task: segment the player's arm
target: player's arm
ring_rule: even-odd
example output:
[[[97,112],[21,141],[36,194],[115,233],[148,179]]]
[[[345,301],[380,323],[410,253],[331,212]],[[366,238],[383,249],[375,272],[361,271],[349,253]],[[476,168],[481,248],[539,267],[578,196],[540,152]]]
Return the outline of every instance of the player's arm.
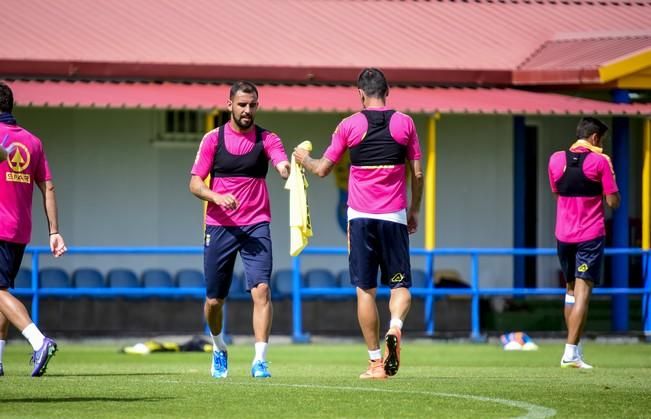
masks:
[[[48,224],[50,247],[52,253],[54,257],[61,257],[67,250],[64,240],[59,230],[58,220],[57,205],[54,185],[51,181],[48,180],[44,181],[38,181],[37,185],[41,192],[43,199],[44,209]]]
[[[424,184],[423,177],[422,165],[420,160],[409,160],[410,167],[411,189],[411,202],[407,216],[409,234],[412,234],[416,232],[418,227],[418,219],[422,198]]]
[[[279,162],[281,163],[276,164],[275,168],[279,174],[283,179],[287,179],[289,177],[290,171],[290,163],[286,160],[284,161]]]
[[[205,201],[212,202],[226,209],[236,209],[239,205],[239,204],[235,197],[231,194],[220,194],[213,191],[205,184],[203,179],[196,175],[192,175],[190,180],[189,187],[191,193],[200,199]]]
[[[334,162],[324,157],[319,159],[315,159],[311,158],[309,153],[307,150],[297,147],[294,151],[294,155],[296,159],[297,163],[302,164],[307,170],[316,175],[320,177],[324,177],[328,175],[332,170],[334,166]]]

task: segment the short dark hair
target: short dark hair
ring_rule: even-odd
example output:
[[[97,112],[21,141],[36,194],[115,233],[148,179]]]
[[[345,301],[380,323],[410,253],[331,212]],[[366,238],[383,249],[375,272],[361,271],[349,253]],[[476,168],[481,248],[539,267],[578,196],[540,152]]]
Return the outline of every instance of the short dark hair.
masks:
[[[0,112],[11,113],[13,109],[14,103],[13,95],[12,91],[8,85],[0,81]]]
[[[357,80],[357,87],[363,91],[368,97],[379,98],[383,99],[387,96],[388,90],[388,83],[382,71],[376,68],[365,68],[360,73]]]
[[[583,117],[577,125],[576,134],[576,139],[585,139],[596,133],[600,139],[605,135],[608,130],[608,126],[600,120],[596,118],[592,117]]]
[[[229,98],[232,100],[237,93],[241,91],[241,92],[251,94],[255,94],[256,97],[258,97],[258,91],[256,87],[252,82],[246,81],[236,81],[232,86],[230,90],[230,94]]]

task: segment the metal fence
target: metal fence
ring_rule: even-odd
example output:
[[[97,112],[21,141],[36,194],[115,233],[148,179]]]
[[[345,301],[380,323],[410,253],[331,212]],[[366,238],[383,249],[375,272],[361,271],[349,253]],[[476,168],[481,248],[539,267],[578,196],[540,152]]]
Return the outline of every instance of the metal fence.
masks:
[[[565,288],[500,288],[480,287],[480,257],[495,256],[550,256],[556,254],[556,250],[549,248],[518,249],[508,248],[451,248],[428,250],[415,248],[411,250],[412,256],[420,256],[425,258],[424,270],[427,278],[432,278],[437,256],[469,256],[471,288],[436,288],[432,280],[427,281],[427,287],[419,288],[411,288],[412,295],[423,298],[425,307],[423,315],[426,327],[425,334],[435,334],[435,296],[467,295],[471,297],[471,340],[481,340],[479,303],[482,296],[561,295],[565,293]],[[79,296],[124,296],[145,297],[186,296],[201,298],[205,297],[205,288],[165,287],[129,288],[40,288],[38,278],[41,255],[50,253],[49,247],[28,247],[25,252],[31,255],[31,289],[13,289],[13,294],[20,296],[32,296],[31,311],[32,319],[37,325],[39,320],[39,301],[41,297],[54,296],[74,297]],[[303,297],[331,295],[354,296],[357,291],[353,288],[322,288],[304,287],[301,280],[301,260],[306,257],[318,257],[347,254],[347,248],[326,248],[308,247],[297,257],[293,258],[292,308],[293,312],[292,337],[295,342],[306,342],[310,336],[303,331],[302,306]],[[608,248],[605,255],[617,255],[642,256],[644,288],[595,288],[593,292],[598,295],[643,295],[643,323],[645,334],[651,336],[651,251],[634,248]],[[162,254],[185,255],[201,255],[204,249],[200,247],[71,247],[67,252],[71,254],[88,254],[155,255]],[[389,295],[390,289],[381,287],[378,291],[378,295]]]

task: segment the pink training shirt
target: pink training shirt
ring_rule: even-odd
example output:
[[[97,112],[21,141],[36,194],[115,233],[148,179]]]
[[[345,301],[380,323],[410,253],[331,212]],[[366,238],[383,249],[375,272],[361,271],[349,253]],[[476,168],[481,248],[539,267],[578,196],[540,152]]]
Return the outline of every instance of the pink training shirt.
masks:
[[[211,202],[208,202],[205,221],[207,225],[228,226],[242,226],[271,221],[271,216],[268,191],[265,179],[244,177],[217,177],[210,180],[210,190],[220,194],[232,194],[240,204],[238,208],[232,210],[223,208]],[[211,172],[218,139],[218,128],[207,133],[202,140],[191,173],[203,179],[207,178]],[[228,152],[235,155],[243,155],[248,153],[254,148],[256,137],[255,128],[245,133],[240,133],[233,130],[229,122],[225,126],[225,145]],[[265,130],[262,134],[264,152],[275,167],[279,162],[288,161],[282,142],[276,134]]]
[[[406,165],[396,165],[389,167],[367,168],[350,166],[348,206],[357,211],[376,214],[391,213],[407,208]],[[342,120],[333,134],[330,145],[324,153],[324,157],[335,163],[339,161],[347,149],[358,144],[365,138],[369,124],[363,113],[358,112]],[[389,122],[389,130],[395,141],[407,147],[406,156],[408,160],[418,160],[422,157],[419,140],[412,117],[396,111]],[[368,108],[369,111],[387,111],[388,107]]]
[[[558,196],[555,235],[559,241],[567,243],[578,243],[594,239],[605,235],[604,206],[602,196],[592,197],[568,197]],[[581,142],[569,149],[573,152],[589,152],[591,153],[584,159],[583,170],[586,177],[594,181],[601,181],[604,195],[610,195],[618,192],[615,176],[609,157],[601,153],[599,148],[586,146]],[[566,156],[564,151],[557,151],[550,157],[548,170],[550,184],[552,192],[557,193],[556,183],[564,173],[566,164]],[[590,152],[591,147],[594,151]]]
[[[51,180],[51,174],[41,141],[34,135],[19,126],[0,123],[0,144],[6,137],[5,146],[9,149],[13,148],[5,161],[0,162],[0,240],[21,244],[28,244],[31,238],[32,222],[32,201],[35,182],[41,182]]]

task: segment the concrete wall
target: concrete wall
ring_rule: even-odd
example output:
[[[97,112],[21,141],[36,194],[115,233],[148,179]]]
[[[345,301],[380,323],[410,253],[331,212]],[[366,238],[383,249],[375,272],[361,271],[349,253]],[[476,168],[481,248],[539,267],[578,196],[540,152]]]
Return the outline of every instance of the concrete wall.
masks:
[[[151,140],[157,136],[161,111],[147,110],[32,108],[18,108],[15,113],[20,122],[43,140],[57,188],[61,229],[69,246],[200,246],[202,239],[202,204],[188,192],[189,172],[199,145],[168,147],[153,144]],[[443,116],[438,124],[436,247],[512,247],[513,240],[512,118],[508,116]],[[549,153],[571,143],[577,118],[561,117],[527,118],[527,123],[539,125],[539,190],[538,227],[539,247],[553,246],[554,203],[549,193],[546,170]],[[334,127],[346,115],[260,112],[257,123],[280,134],[288,153],[301,141],[308,139],[314,143],[314,156],[321,156],[328,144]],[[346,238],[337,221],[336,209],[339,198],[334,176],[323,179],[310,177],[309,196],[315,235],[310,244],[316,246],[346,246]],[[140,270],[158,266],[172,271],[190,267],[201,269],[202,256],[68,256],[59,261],[43,257],[43,264],[59,266],[69,271],[82,266],[95,266],[104,271],[117,266]],[[288,196],[276,171],[269,171],[268,182],[271,198],[275,269],[289,268],[291,263],[288,253]],[[512,258],[491,256],[480,261],[481,284],[485,286],[508,286],[512,284]],[[34,202],[34,230],[32,244],[45,246],[48,235],[38,192]],[[336,272],[347,268],[346,257],[315,257],[304,258],[303,268],[326,267]],[[440,257],[435,264],[437,269],[451,268],[459,270],[464,280],[469,281],[469,259],[464,257]],[[556,259],[539,262],[539,285],[556,284]],[[415,118],[424,155],[426,142],[426,117],[418,114]],[[424,218],[422,214],[420,231],[412,237],[412,247],[423,247]],[[639,193],[635,187],[632,211],[637,211]],[[423,268],[423,258],[413,258],[413,266]],[[634,123],[632,131],[641,133],[641,128]],[[636,183],[639,174],[630,175]],[[633,173],[640,167],[631,167]]]

